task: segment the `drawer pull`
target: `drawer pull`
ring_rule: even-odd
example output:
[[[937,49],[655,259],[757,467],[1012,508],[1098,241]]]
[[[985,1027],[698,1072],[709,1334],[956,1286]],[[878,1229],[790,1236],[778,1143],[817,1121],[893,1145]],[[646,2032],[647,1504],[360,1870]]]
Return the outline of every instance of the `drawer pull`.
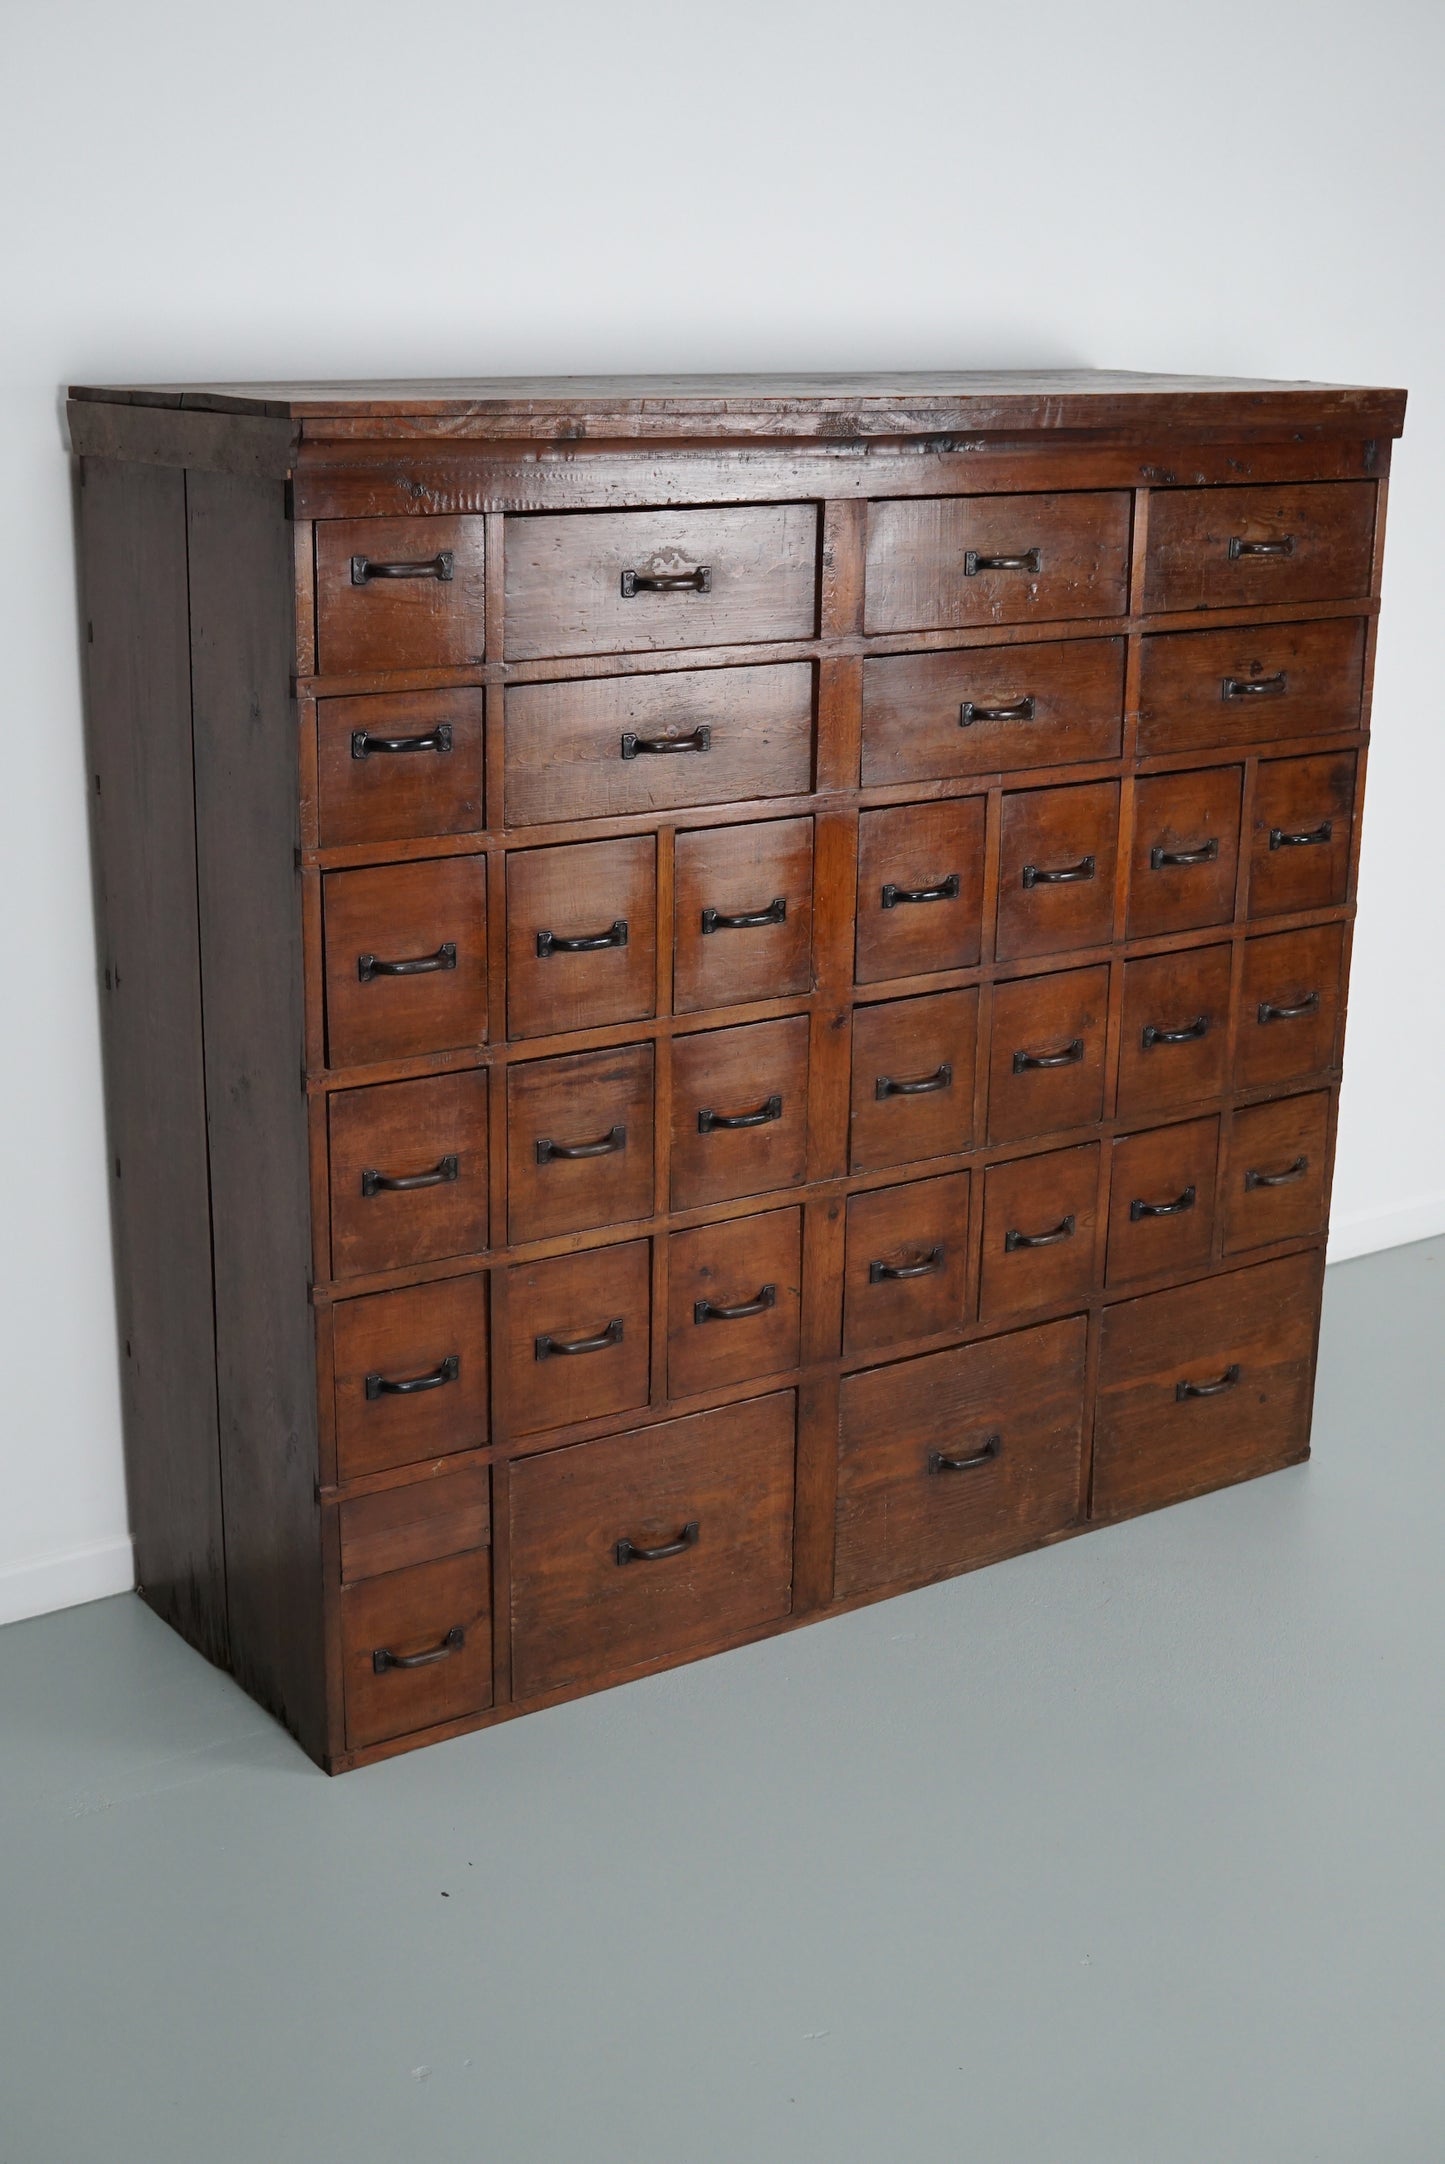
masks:
[[[719,1131],[733,1131],[757,1127],[780,1119],[784,1107],[781,1094],[772,1094],[756,1110],[728,1115],[709,1108],[700,1108],[697,1119],[698,1131],[703,1134]]]
[[[1131,1200],[1129,1218],[1132,1224],[1142,1220],[1168,1217],[1181,1214],[1193,1208],[1196,1202],[1196,1188],[1192,1184],[1170,1202],[1154,1203],[1140,1199]]]
[[[969,578],[988,571],[1021,571],[1036,575],[1041,571],[1041,550],[1035,547],[1021,553],[990,555],[974,551],[966,551],[964,561],[964,575]]]
[[[1026,695],[1016,700],[991,706],[977,704],[972,701],[963,701],[960,707],[959,726],[966,727],[978,722],[1003,722],[1013,720],[1031,721],[1035,718],[1036,702],[1032,696]]]
[[[357,957],[357,970],[359,981],[368,982],[378,977],[408,977],[455,970],[457,961],[457,949],[455,943],[445,942],[434,954],[391,961],[381,960],[368,952]]]
[[[572,1161],[599,1157],[619,1152],[626,1147],[627,1129],[624,1123],[614,1126],[595,1140],[571,1144],[558,1143],[550,1138],[539,1138],[535,1144],[536,1161],[541,1165],[555,1160]]]
[[[643,573],[630,568],[621,572],[620,589],[622,597],[629,598],[646,593],[696,592],[705,594],[711,591],[712,579],[711,567],[703,565],[689,571],[669,573]]]
[[[459,1379],[460,1360],[458,1355],[449,1355],[434,1369],[419,1376],[394,1380],[377,1373],[369,1373],[365,1378],[365,1396],[368,1401],[374,1401],[386,1395],[408,1396],[425,1392],[442,1387]]]
[[[1141,1032],[1141,1044],[1145,1050],[1160,1044],[1173,1045],[1204,1038],[1207,1034],[1210,1026],[1210,1017],[1202,1014],[1191,1023],[1174,1028],[1169,1028],[1156,1025],[1146,1025]]]
[[[624,1323],[622,1317],[611,1318],[600,1333],[575,1339],[567,1339],[544,1333],[534,1338],[534,1357],[538,1362],[552,1357],[580,1356],[603,1350],[624,1342]]]
[[[1012,1073],[1017,1074],[1029,1071],[1053,1069],[1081,1063],[1084,1057],[1085,1041],[1077,1036],[1058,1051],[1050,1053],[1032,1053],[1020,1050],[1012,1055]]]
[[[1321,1002],[1321,994],[1315,989],[1295,1003],[1274,1003],[1266,1000],[1259,1003],[1257,1010],[1257,1021],[1264,1024],[1301,1018],[1318,1012]]]
[[[900,1079],[886,1076],[877,1077],[875,1085],[875,1098],[880,1101],[895,1096],[913,1096],[945,1090],[952,1086],[952,1064],[945,1061],[934,1072],[920,1077]]]
[[[442,723],[429,733],[406,736],[378,736],[361,729],[351,733],[351,755],[354,760],[363,760],[374,754],[402,755],[431,752],[450,753],[453,747],[453,732],[451,723]]]
[[[616,1563],[620,1566],[636,1561],[653,1562],[677,1555],[696,1545],[700,1528],[697,1521],[689,1521],[683,1527],[675,1540],[661,1545],[650,1547],[641,1546],[624,1537],[615,1544]]]
[[[451,1628],[438,1646],[427,1651],[401,1657],[384,1648],[374,1649],[372,1656],[373,1672],[380,1675],[392,1670],[410,1670],[432,1665],[447,1658],[465,1644],[465,1633],[462,1626],[458,1625]]]
[[[1236,1386],[1241,1378],[1241,1366],[1237,1363],[1231,1363],[1225,1370],[1222,1375],[1212,1381],[1197,1383],[1186,1379],[1177,1382],[1175,1392],[1176,1401],[1182,1401],[1207,1398],[1223,1394]]]
[[[936,884],[910,889],[886,882],[881,889],[880,906],[884,911],[903,904],[919,904],[956,899],[960,892],[960,875],[951,873]]]
[[[707,753],[711,747],[712,728],[710,724],[700,724],[691,731],[681,736],[642,737],[632,732],[623,732],[620,739],[620,755],[623,760],[631,760],[640,755],[662,755],[693,752]]]
[[[1231,561],[1252,557],[1291,557],[1294,551],[1295,541],[1292,535],[1270,541],[1250,541],[1238,536],[1231,536],[1228,546],[1228,556]]]
[[[565,954],[589,952],[612,948],[625,948],[628,943],[628,919],[616,919],[607,930],[596,934],[571,936],[558,935],[549,930],[541,930],[536,933],[535,950],[538,957],[544,958],[554,954]]]
[[[936,1245],[915,1260],[901,1264],[891,1264],[883,1260],[870,1261],[868,1268],[868,1283],[873,1284],[908,1281],[937,1273],[943,1267],[945,1252],[943,1245]]]
[[[728,1304],[702,1299],[694,1303],[693,1318],[695,1325],[718,1320],[726,1321],[749,1318],[770,1310],[776,1305],[776,1287],[771,1283],[765,1283],[754,1297],[741,1303]]]
[[[1087,855],[1074,865],[1056,868],[1041,868],[1026,864],[1022,869],[1021,884],[1027,890],[1036,886],[1078,883],[1093,880],[1096,872],[1096,861],[1093,855]]]
[[[430,1170],[406,1176],[390,1176],[373,1169],[362,1170],[361,1191],[363,1196],[369,1198],[383,1192],[410,1192],[454,1182],[459,1178],[459,1161],[456,1154],[447,1154]]]
[[[1281,848],[1326,844],[1332,839],[1333,821],[1325,818],[1317,827],[1308,830],[1292,831],[1275,828],[1270,828],[1269,845],[1272,852]]]
[[[442,551],[435,558],[417,561],[377,561],[360,554],[352,556],[350,564],[351,584],[362,587],[375,579],[392,579],[429,578],[445,583],[453,581],[454,561],[452,551]]]
[[[1173,850],[1157,845],[1150,849],[1150,869],[1185,867],[1218,861],[1219,843],[1217,838],[1212,838],[1196,848]]]
[[[1012,1229],[1005,1232],[1004,1248],[1006,1253],[1043,1248],[1062,1243],[1074,1236],[1076,1228],[1076,1217],[1071,1213],[1064,1217],[1058,1225],[1049,1231],[1031,1235]]]
[[[1227,676],[1222,681],[1222,696],[1224,700],[1284,695],[1287,690],[1287,671],[1281,670],[1271,676],[1254,679],[1245,679]]]
[[[999,1432],[987,1437],[982,1447],[976,1454],[961,1458],[951,1456],[941,1452],[929,1452],[926,1469],[930,1475],[968,1471],[982,1466],[997,1459],[1001,1453],[1003,1437]]]
[[[1243,1183],[1246,1191],[1277,1188],[1296,1181],[1309,1170],[1309,1156],[1301,1154],[1288,1166],[1277,1172],[1267,1173],[1252,1168],[1246,1170]]]
[[[787,903],[785,896],[777,896],[765,908],[759,911],[726,914],[709,907],[701,910],[701,933],[709,936],[719,930],[756,928],[782,924],[786,921]]]

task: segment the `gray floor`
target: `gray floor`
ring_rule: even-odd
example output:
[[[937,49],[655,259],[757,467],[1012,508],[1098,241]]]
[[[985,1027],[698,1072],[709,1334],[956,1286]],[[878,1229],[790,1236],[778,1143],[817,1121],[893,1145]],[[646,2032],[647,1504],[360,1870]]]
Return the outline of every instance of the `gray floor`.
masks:
[[[0,2160],[7,2164],[858,2164],[1438,2164],[1445,2154],[1445,1432],[1438,1375],[1445,1344],[1445,1242],[1435,1240],[1329,1273],[1314,1464],[756,1648],[333,1782],[132,1600],[111,1601],[0,1632]]]

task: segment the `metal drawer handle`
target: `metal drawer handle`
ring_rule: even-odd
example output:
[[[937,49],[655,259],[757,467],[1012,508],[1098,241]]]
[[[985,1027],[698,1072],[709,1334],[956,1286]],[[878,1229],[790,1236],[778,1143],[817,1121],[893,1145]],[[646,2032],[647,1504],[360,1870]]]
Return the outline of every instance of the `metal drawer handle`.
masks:
[[[1320,991],[1314,990],[1295,1003],[1274,1003],[1262,1000],[1257,1007],[1257,1021],[1262,1024],[1301,1018],[1318,1012],[1321,1002]]]
[[[535,1144],[535,1158],[540,1165],[556,1160],[571,1161],[600,1157],[621,1151],[626,1147],[627,1129],[625,1124],[615,1125],[603,1135],[593,1140],[571,1144],[558,1143],[550,1138],[539,1138]]]
[[[929,1452],[926,1469],[930,1475],[961,1472],[977,1468],[997,1459],[1001,1454],[1003,1438],[999,1432],[986,1437],[982,1447],[976,1454],[961,1458],[938,1452]]]
[[[607,930],[595,934],[572,936],[557,935],[550,930],[541,930],[536,933],[535,950],[538,957],[545,958],[554,954],[579,953],[626,947],[628,943],[628,919],[616,919]]]
[[[884,911],[904,904],[919,904],[956,899],[960,892],[960,874],[950,873],[936,884],[910,889],[886,882],[881,889],[880,906]]]
[[[378,977],[408,977],[455,970],[457,961],[456,943],[445,942],[434,954],[391,961],[381,960],[369,952],[357,957],[357,973],[360,981],[368,982]]]
[[[787,907],[786,897],[776,896],[763,910],[730,914],[726,914],[710,907],[701,910],[701,931],[703,935],[710,935],[720,930],[757,928],[782,924],[786,921]]]
[[[620,755],[623,760],[631,760],[640,755],[707,752],[711,749],[712,725],[700,724],[691,731],[681,736],[642,737],[632,732],[624,732],[620,739]]]
[[[612,1318],[598,1334],[569,1340],[549,1334],[538,1334],[534,1340],[534,1357],[538,1362],[552,1357],[566,1357],[584,1355],[603,1350],[623,1342],[624,1328],[623,1318]]]
[[[1252,679],[1226,676],[1222,681],[1222,696],[1224,700],[1283,695],[1287,692],[1287,671],[1281,670],[1270,676]]]
[[[705,1298],[694,1302],[693,1319],[695,1324],[702,1324],[710,1321],[744,1319],[772,1310],[776,1303],[776,1287],[771,1283],[765,1283],[752,1299],[736,1304],[715,1303]]]
[[[621,1566],[635,1561],[652,1562],[677,1555],[698,1544],[699,1521],[689,1521],[682,1528],[676,1539],[668,1543],[652,1547],[640,1546],[625,1538],[617,1542],[614,1550],[617,1564]]]
[[[1172,1028],[1146,1024],[1141,1033],[1141,1044],[1144,1049],[1149,1049],[1157,1045],[1175,1045],[1205,1037],[1210,1027],[1210,1018],[1206,1015],[1200,1015],[1191,1023]]]
[[[1176,1401],[1207,1398],[1223,1394],[1237,1385],[1241,1376],[1241,1366],[1234,1362],[1216,1379],[1208,1382],[1198,1383],[1183,1379],[1177,1383],[1175,1393]]]
[[[350,562],[351,583],[355,586],[363,586],[376,579],[396,579],[429,578],[445,583],[454,580],[454,560],[452,551],[443,551],[433,558],[419,561],[379,561],[370,559],[362,554],[353,555]]]
[[[1192,1184],[1171,1201],[1155,1203],[1140,1199],[1131,1200],[1129,1218],[1132,1224],[1142,1220],[1168,1217],[1184,1213],[1193,1208],[1196,1202],[1196,1188]]]
[[[1307,1155],[1302,1154],[1288,1166],[1277,1172],[1268,1173],[1253,1169],[1246,1170],[1243,1183],[1246,1191],[1277,1188],[1296,1181],[1308,1171],[1309,1160]]]
[[[1021,884],[1027,890],[1036,886],[1078,883],[1093,880],[1096,872],[1096,861],[1094,855],[1087,855],[1075,865],[1057,868],[1041,868],[1026,864],[1022,869]]]
[[[1032,1235],[1012,1229],[1005,1232],[1004,1248],[1006,1253],[1043,1248],[1058,1244],[1074,1236],[1076,1228],[1076,1217],[1071,1213],[1063,1218],[1057,1226],[1048,1231]]]
[[[361,1179],[362,1196],[369,1198],[381,1192],[411,1192],[457,1181],[459,1174],[459,1162],[457,1154],[447,1154],[433,1169],[408,1176],[390,1176],[373,1169],[362,1170]]]
[[[1332,836],[1334,822],[1330,819],[1326,819],[1318,826],[1310,830],[1294,831],[1270,828],[1269,847],[1273,851],[1283,848],[1315,845],[1328,843]]]
[[[465,1633],[463,1627],[459,1625],[451,1628],[439,1645],[430,1650],[407,1656],[397,1656],[386,1648],[374,1649],[372,1656],[373,1672],[380,1675],[392,1670],[411,1670],[431,1665],[447,1658],[465,1644]]]
[[[1018,554],[989,555],[974,551],[966,552],[964,560],[964,576],[971,577],[989,571],[1022,571],[1036,575],[1041,569],[1041,552],[1038,546]]]
[[[945,1248],[940,1243],[913,1261],[901,1264],[891,1264],[883,1260],[870,1261],[868,1268],[868,1282],[872,1284],[907,1281],[938,1273],[944,1265]]]
[[[1211,838],[1200,846],[1189,849],[1173,850],[1157,845],[1151,848],[1149,861],[1151,869],[1183,867],[1218,861],[1220,844],[1217,838]]]
[[[882,1100],[896,1096],[914,1096],[946,1090],[952,1086],[952,1064],[944,1061],[933,1073],[919,1077],[901,1079],[885,1076],[877,1077],[875,1084],[875,1099]]]
[[[386,1395],[408,1396],[425,1392],[442,1387],[459,1379],[460,1360],[458,1355],[449,1355],[433,1370],[415,1377],[393,1380],[376,1373],[369,1373],[365,1378],[365,1396],[368,1401],[375,1401]]]
[[[965,701],[960,706],[959,727],[966,727],[978,722],[1004,722],[1014,720],[1031,721],[1035,718],[1036,702],[1033,696],[1025,695],[1016,700],[991,706]]]
[[[644,593],[694,592],[707,593],[711,591],[712,577],[711,567],[703,565],[690,571],[671,573],[645,573],[630,569],[622,571],[620,585],[621,597],[631,598]]]
[[[710,1108],[700,1108],[697,1117],[698,1133],[705,1134],[717,1131],[733,1131],[757,1127],[781,1119],[784,1101],[780,1094],[772,1094],[755,1110],[733,1114],[720,1113]]]
[[[363,760],[374,754],[400,755],[429,752],[450,753],[453,748],[453,731],[451,723],[442,723],[429,733],[406,736],[381,736],[371,734],[365,730],[354,730],[351,735],[351,755],[354,760]]]
[[[1231,536],[1228,546],[1228,556],[1231,561],[1249,557],[1291,557],[1294,551],[1296,539],[1291,535],[1277,540],[1267,541],[1250,541],[1238,536]]]
[[[1058,1051],[1050,1053],[1032,1053],[1020,1050],[1013,1053],[1012,1060],[1012,1073],[1017,1074],[1028,1071],[1053,1069],[1081,1063],[1084,1057],[1085,1041],[1077,1036]]]

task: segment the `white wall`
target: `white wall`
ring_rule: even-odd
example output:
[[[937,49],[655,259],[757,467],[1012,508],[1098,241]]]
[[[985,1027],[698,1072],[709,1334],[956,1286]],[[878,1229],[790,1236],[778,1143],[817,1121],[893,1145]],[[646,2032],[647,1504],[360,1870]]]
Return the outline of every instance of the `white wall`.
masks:
[[[0,16],[0,291],[8,319],[0,347],[0,622],[5,690],[0,918],[0,1620],[128,1586],[74,606],[71,509],[59,393],[66,381],[545,370],[1091,364],[1407,384],[1413,406],[1397,469],[1336,1202],[1337,1252],[1356,1253],[1445,1229],[1440,832],[1445,780],[1435,595],[1445,542],[1445,322],[1440,253],[1445,207],[1445,13],[1436,0],[1214,0],[989,0],[769,0],[706,6],[467,0],[259,0],[241,12],[202,0],[58,0],[47,8],[11,0]]]

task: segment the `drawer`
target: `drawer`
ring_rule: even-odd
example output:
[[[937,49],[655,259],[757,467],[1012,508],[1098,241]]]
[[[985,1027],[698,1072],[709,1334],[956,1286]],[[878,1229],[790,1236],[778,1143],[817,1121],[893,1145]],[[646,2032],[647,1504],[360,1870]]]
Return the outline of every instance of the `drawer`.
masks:
[[[974,1097],[978,1015],[978,992],[970,989],[864,1006],[854,1010],[850,1122],[850,1167],[856,1172],[953,1154],[970,1146],[974,1138]]]
[[[328,1062],[334,1067],[401,1058],[483,1043],[487,1034],[486,866],[482,857],[460,857],[325,874],[322,880]]]
[[[1136,787],[1127,935],[1131,940],[1231,921],[1234,917],[1243,770],[1235,766],[1159,775],[1138,780]]]
[[[678,1398],[797,1367],[800,1341],[801,1211],[791,1207],[675,1233],[668,1239],[668,1393]]]
[[[1353,753],[1261,762],[1257,772],[1252,823],[1249,907],[1251,918],[1338,905],[1346,899],[1351,851],[1356,760]]]
[[[864,1353],[961,1327],[965,1319],[969,1175],[964,1172],[853,1195],[847,1202],[843,1343],[845,1355]]]
[[[395,1570],[459,1555],[488,1546],[490,1539],[490,1472],[486,1466],[466,1466],[382,1492],[345,1501],[338,1508],[342,1582],[349,1585]]]
[[[1234,1114],[1227,1158],[1224,1249],[1230,1254],[1278,1240],[1320,1234],[1326,1229],[1326,1177],[1328,1166],[1329,1095],[1322,1092],[1239,1108]]]
[[[1112,937],[1119,820],[1119,787],[1113,782],[1006,793],[1002,801],[996,954],[1002,961],[1109,943]]]
[[[483,1274],[474,1275],[338,1302],[332,1309],[335,1422],[338,1478],[344,1480],[477,1447],[488,1440],[487,1280]]]
[[[989,1167],[985,1173],[980,1315],[983,1321],[1001,1320],[1060,1302],[1085,1299],[1093,1291],[1100,1163],[1099,1145],[1093,1144]]]
[[[1117,1109],[1120,1117],[1171,1109],[1221,1094],[1227,1082],[1231,955],[1229,946],[1213,946],[1130,960],[1124,966]]]
[[[802,662],[513,687],[506,695],[505,782],[507,821],[512,827],[808,793],[812,785],[814,684],[812,664]]]
[[[572,1030],[649,1016],[656,1012],[656,842],[646,836],[508,853],[507,861],[508,1032],[513,1039]]]
[[[994,993],[990,1049],[989,1138],[995,1142],[1021,1139],[1094,1123],[1102,1117],[1109,979],[1107,964],[996,985]]]
[[[1337,482],[1279,486],[1160,490],[1150,499],[1144,606],[1148,613],[1346,599],[1369,594],[1376,500],[1374,482]]]
[[[320,521],[316,527],[317,667],[328,675],[461,666],[481,661],[484,648],[484,519],[479,516]]]
[[[1120,1304],[1104,1310],[1095,1434],[1092,1514],[1099,1519],[1125,1516],[1273,1469],[1307,1455],[1313,1385],[1314,1343],[1323,1262],[1310,1252]]]
[[[813,819],[796,819],[680,833],[676,840],[673,1010],[681,1012],[785,996],[812,989]]]
[[[508,1072],[508,1217],[511,1240],[523,1241],[650,1216],[653,1208],[653,1140],[654,1054],[651,1045],[635,1045],[516,1065]]]
[[[869,634],[1120,615],[1126,611],[1131,498],[1123,491],[911,499],[869,503],[867,514],[865,629]]]
[[[1118,757],[1121,750],[1125,648],[1121,639],[987,647],[963,651],[867,658],[863,666],[862,783],[866,786],[973,775]]]
[[[1357,729],[1361,720],[1366,619],[1352,619],[1158,635],[1143,640],[1138,745],[1140,755],[1216,748]]]
[[[1080,1316],[844,1378],[841,1387],[835,1598],[842,1599],[891,1585],[937,1578],[1018,1551],[1073,1523],[1078,1516],[1086,1324]]]
[[[985,837],[985,801],[980,797],[958,801],[895,806],[861,813],[859,823],[855,977],[862,984],[973,966],[980,960]]]
[[[1212,1117],[1135,1134],[1115,1141],[1112,1152],[1106,1283],[1111,1287],[1208,1262],[1212,1251],[1218,1151],[1218,1119]]]
[[[339,1277],[482,1251],[488,1246],[487,1074],[477,1070],[333,1093],[329,1100],[329,1139],[332,1270]]]
[[[490,1551],[480,1550],[400,1571],[343,1588],[340,1600],[340,1629],[347,1747],[353,1750],[483,1711],[492,1704]]]
[[[1330,1069],[1336,1061],[1342,990],[1344,928],[1335,924],[1246,940],[1245,944],[1235,1051],[1235,1080],[1243,1088],[1290,1082]]]
[[[671,1208],[679,1210],[798,1184],[806,1176],[809,1022],[806,1015],[674,1038],[672,1048]]]
[[[460,834],[479,830],[483,823],[483,694],[479,689],[321,700],[317,706],[319,838],[323,846]]]
[[[508,660],[718,646],[811,637],[817,628],[818,516],[815,506],[803,504],[645,510],[508,518],[505,530],[505,650]]]
[[[526,1459],[512,1470],[511,1489],[512,1649],[514,1694],[523,1701],[561,1688],[594,1686],[646,1666],[698,1656],[791,1611],[795,1398],[790,1391]]]
[[[648,1401],[650,1382],[650,1242],[644,1239],[515,1267],[506,1272],[506,1343],[497,1356],[504,1361],[509,1417],[514,1433],[527,1434],[643,1407]]]

